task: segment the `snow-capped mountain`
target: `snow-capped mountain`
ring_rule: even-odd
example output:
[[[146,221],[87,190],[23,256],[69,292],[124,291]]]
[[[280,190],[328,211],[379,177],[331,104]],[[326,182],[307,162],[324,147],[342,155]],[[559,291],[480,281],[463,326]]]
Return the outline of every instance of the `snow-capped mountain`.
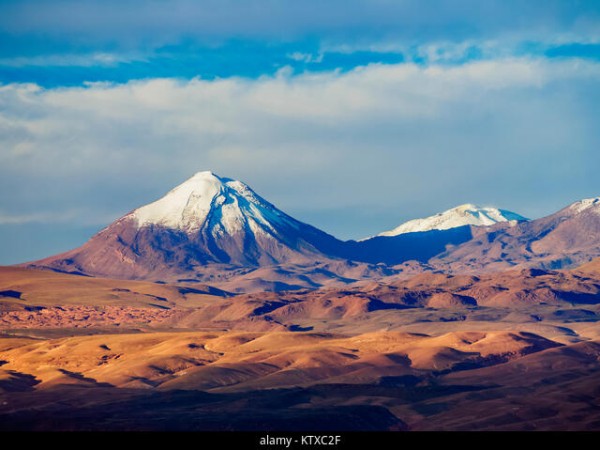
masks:
[[[407,233],[422,232],[437,230],[446,230],[469,225],[472,226],[490,226],[500,222],[508,222],[513,221],[517,222],[529,220],[524,217],[516,213],[491,207],[482,207],[471,204],[464,204],[426,218],[416,219],[406,222],[397,227],[392,230],[380,233],[378,236],[396,236]]]
[[[161,278],[172,275],[207,271],[207,265],[223,264],[232,267],[258,267],[282,263],[314,261],[335,253],[342,243],[328,234],[289,216],[255,193],[250,187],[239,181],[220,177],[211,172],[199,172],[158,200],[134,210],[100,232],[78,249],[40,261],[34,264],[66,271],[119,278]]]

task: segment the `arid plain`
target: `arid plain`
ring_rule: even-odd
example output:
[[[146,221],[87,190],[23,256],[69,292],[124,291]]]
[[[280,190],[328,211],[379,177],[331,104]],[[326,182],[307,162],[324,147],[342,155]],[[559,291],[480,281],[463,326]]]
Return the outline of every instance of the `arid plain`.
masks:
[[[600,330],[597,325],[600,309],[594,300],[600,290],[600,269],[597,261],[571,271],[514,270],[476,277],[431,274],[308,291],[231,295],[209,286],[105,279],[20,268],[1,268],[0,279],[2,302],[0,353],[0,427],[5,430],[472,430],[588,430],[600,428]]]

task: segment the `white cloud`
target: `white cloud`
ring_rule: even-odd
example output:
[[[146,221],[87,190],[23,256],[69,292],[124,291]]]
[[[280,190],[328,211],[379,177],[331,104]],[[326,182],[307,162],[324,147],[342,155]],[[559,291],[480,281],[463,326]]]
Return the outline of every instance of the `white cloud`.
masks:
[[[25,214],[11,214],[0,211],[0,225],[9,225],[33,223],[65,223],[74,219],[78,214],[74,212],[66,212],[62,213],[58,212],[37,212]]]
[[[52,66],[63,67],[77,66],[82,67],[106,67],[115,66],[120,63],[138,61],[144,61],[146,58],[139,56],[101,52],[86,54],[49,54],[33,56],[21,56],[0,58],[0,66],[17,67],[37,66],[42,67]]]
[[[294,52],[290,54],[287,57],[295,61],[303,62],[308,63],[321,63],[325,55],[322,53],[315,55],[311,53]]]
[[[597,100],[600,64],[576,60],[555,62],[523,59],[504,59],[453,66],[371,65],[348,72],[308,73],[295,76],[283,70],[273,77],[194,80],[153,79],[122,84],[97,83],[82,87],[43,89],[31,84],[0,86],[0,208],[6,210],[41,209],[86,211],[74,217],[75,222],[120,214],[153,199],[197,170],[211,169],[226,176],[242,178],[283,209],[339,235],[358,237],[397,225],[399,221],[469,201],[495,204],[534,216],[580,196],[598,195],[600,189],[590,168],[600,161],[597,152],[599,133],[594,119],[600,113]]]

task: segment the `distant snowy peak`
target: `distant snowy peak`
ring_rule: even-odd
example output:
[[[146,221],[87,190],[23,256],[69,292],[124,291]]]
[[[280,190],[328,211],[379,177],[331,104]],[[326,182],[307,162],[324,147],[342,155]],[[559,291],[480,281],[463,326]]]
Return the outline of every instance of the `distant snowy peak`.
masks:
[[[377,236],[395,236],[407,233],[428,231],[435,230],[445,230],[468,225],[473,226],[490,226],[500,222],[517,221],[524,221],[529,220],[518,214],[505,210],[489,207],[481,207],[471,204],[465,204],[426,218],[416,219],[404,223],[392,230],[381,233]]]
[[[253,228],[257,225],[268,229],[272,227],[273,222],[289,222],[290,218],[252,191],[250,187],[239,181],[227,178],[223,178],[209,171],[199,172],[183,183],[172,190],[159,200],[134,210],[128,217],[136,220],[138,228],[155,225],[188,233],[194,233],[209,226],[214,233],[231,235],[249,226]]]
[[[600,196],[595,198],[590,198],[581,200],[571,204],[568,208],[576,213],[580,213],[584,211],[592,209],[596,213],[600,214]]]

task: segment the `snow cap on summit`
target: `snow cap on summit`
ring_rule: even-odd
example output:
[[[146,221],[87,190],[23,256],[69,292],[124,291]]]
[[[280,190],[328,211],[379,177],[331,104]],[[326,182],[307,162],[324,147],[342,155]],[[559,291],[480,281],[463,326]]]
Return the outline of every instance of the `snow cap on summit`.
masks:
[[[239,181],[220,177],[211,171],[203,171],[197,173],[156,201],[135,210],[129,216],[136,220],[138,228],[153,225],[157,225],[167,228],[193,233],[206,226],[210,227],[215,234],[223,233],[232,234],[242,229],[249,220],[270,228],[273,222],[285,214],[276,211],[272,205],[257,195],[246,185]]]
[[[491,207],[482,207],[472,204],[464,204],[438,214],[425,218],[411,220],[403,224],[392,230],[381,233],[377,236],[396,236],[402,234],[416,232],[422,232],[434,230],[444,230],[468,225],[475,226],[490,226],[500,222],[515,221],[522,221],[529,220],[518,214],[508,211]]]
[[[568,208],[575,211],[577,213],[584,211],[591,208],[598,208],[597,210],[600,214],[600,197],[593,198],[583,199],[572,204]]]

